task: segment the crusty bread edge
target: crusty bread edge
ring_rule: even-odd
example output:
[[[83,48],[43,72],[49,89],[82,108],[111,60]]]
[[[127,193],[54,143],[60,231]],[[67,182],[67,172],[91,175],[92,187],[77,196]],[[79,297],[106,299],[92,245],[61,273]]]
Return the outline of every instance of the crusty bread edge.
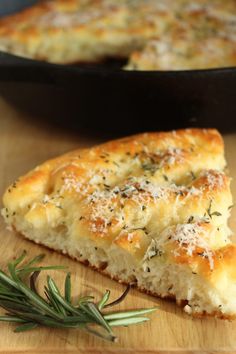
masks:
[[[106,276],[111,279],[116,281],[121,284],[127,285],[130,284],[122,280],[115,276],[113,276],[103,269],[103,267],[97,267],[91,264],[88,259],[82,260],[70,255],[69,253],[65,253],[51,246],[50,247],[38,241],[37,242],[32,239],[28,238],[27,236],[13,228],[16,234],[23,237],[27,240],[31,241],[38,245],[42,246],[49,250],[52,250],[78,262],[93,270],[97,271],[101,274]],[[177,301],[175,296],[173,294],[163,295],[159,294],[138,286],[134,282],[134,287],[141,292],[151,296],[156,297],[167,300],[175,301],[177,305],[183,308],[188,304],[188,300]],[[226,320],[230,321],[236,319],[236,315],[227,315],[220,313],[222,312],[217,311],[210,313],[204,312],[195,313],[191,314],[192,317],[200,319],[203,318],[214,318]]]

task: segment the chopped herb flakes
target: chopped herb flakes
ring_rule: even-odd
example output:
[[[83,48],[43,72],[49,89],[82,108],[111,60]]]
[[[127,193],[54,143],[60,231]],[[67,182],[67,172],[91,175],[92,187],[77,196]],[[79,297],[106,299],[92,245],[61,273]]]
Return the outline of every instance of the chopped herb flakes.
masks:
[[[211,210],[212,206],[212,200],[210,200],[210,202],[209,206],[207,210],[207,213],[211,220],[212,218],[212,216],[222,216],[222,214],[220,212],[216,211],[212,212]]]

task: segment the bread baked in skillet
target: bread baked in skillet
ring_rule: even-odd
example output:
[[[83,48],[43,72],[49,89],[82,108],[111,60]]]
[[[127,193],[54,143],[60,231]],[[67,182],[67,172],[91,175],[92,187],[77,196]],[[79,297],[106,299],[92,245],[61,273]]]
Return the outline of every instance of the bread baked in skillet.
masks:
[[[235,49],[236,27],[235,22],[236,4],[234,0],[197,0],[193,1],[177,0],[55,0],[45,0],[15,15],[6,17],[0,21],[0,50],[27,57],[61,64],[88,62],[98,62],[108,58],[126,58],[129,64],[124,67],[130,70],[179,70],[234,66],[236,62]]]

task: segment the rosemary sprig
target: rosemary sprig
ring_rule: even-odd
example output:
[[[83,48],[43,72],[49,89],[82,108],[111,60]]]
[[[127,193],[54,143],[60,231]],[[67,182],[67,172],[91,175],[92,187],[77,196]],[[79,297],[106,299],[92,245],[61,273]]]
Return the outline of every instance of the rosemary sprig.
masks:
[[[156,308],[114,312],[110,313],[106,312],[106,307],[111,307],[124,300],[130,289],[131,285],[129,285],[123,294],[115,301],[108,303],[111,292],[107,289],[100,301],[97,304],[92,296],[79,297],[76,304],[72,302],[71,291],[71,279],[70,272],[66,275],[64,287],[64,295],[62,295],[54,280],[49,276],[47,276],[47,282],[44,288],[45,298],[40,295],[36,287],[36,281],[41,271],[52,269],[61,269],[66,268],[61,266],[51,266],[47,267],[35,266],[35,264],[42,260],[45,255],[40,255],[23,264],[26,256],[25,250],[20,257],[14,261],[8,264],[8,274],[0,270],[0,307],[4,308],[7,312],[4,316],[0,316],[0,321],[19,323],[14,332],[21,332],[33,329],[39,326],[43,326],[57,328],[77,328],[107,340],[112,341],[116,341],[117,337],[113,333],[112,327],[119,326],[127,326],[133,324],[141,323],[149,320],[150,318],[142,316],[156,310]]]

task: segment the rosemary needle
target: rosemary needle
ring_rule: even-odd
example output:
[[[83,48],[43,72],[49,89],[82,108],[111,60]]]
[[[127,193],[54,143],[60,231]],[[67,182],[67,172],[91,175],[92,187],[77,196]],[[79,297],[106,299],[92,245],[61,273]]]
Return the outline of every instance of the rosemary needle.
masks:
[[[116,341],[117,337],[113,334],[113,327],[118,326],[127,326],[133,324],[141,323],[149,320],[149,318],[142,316],[156,310],[156,308],[114,312],[110,313],[104,310],[108,307],[112,307],[124,300],[128,293],[131,286],[129,285],[123,294],[115,301],[108,303],[110,296],[110,291],[106,290],[100,301],[97,304],[92,296],[79,297],[77,304],[72,304],[71,291],[71,277],[69,272],[66,276],[63,296],[54,280],[49,276],[47,276],[47,282],[44,288],[45,298],[38,293],[36,286],[36,281],[41,271],[52,269],[61,269],[65,268],[61,266],[38,267],[34,265],[43,259],[45,255],[39,255],[27,262],[22,264],[26,256],[25,250],[20,257],[8,264],[8,274],[0,270],[0,307],[4,308],[7,312],[4,316],[0,316],[0,321],[19,323],[14,332],[20,332],[27,331],[42,326],[56,328],[75,328],[80,329],[109,341]]]

